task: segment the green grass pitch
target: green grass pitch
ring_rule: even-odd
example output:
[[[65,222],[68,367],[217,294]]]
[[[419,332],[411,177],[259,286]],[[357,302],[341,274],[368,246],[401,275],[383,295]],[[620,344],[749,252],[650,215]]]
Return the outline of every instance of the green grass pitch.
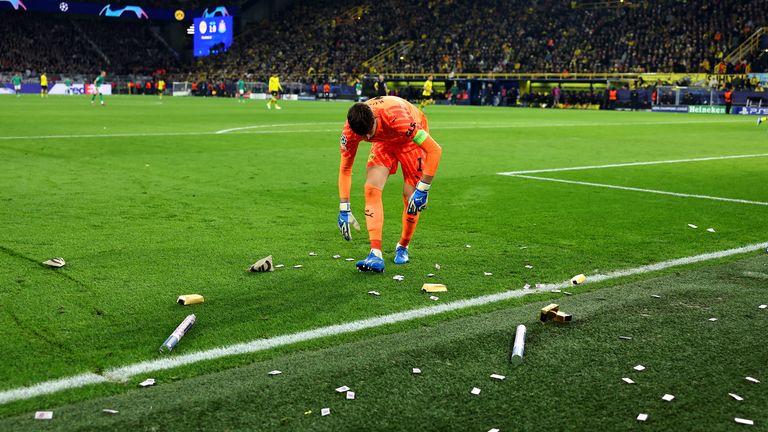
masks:
[[[748,201],[752,203],[668,195],[497,175],[501,172],[768,153],[765,131],[754,126],[753,117],[428,106],[426,111],[433,137],[443,146],[443,158],[411,248],[411,264],[399,267],[390,262],[400,231],[402,177],[394,175],[384,191],[386,274],[361,274],[344,257],[363,258],[368,250],[366,231],[353,232],[353,242],[344,242],[336,228],[339,136],[348,104],[284,102],[282,111],[267,111],[263,102],[192,98],[107,97],[107,107],[91,106],[85,97],[0,97],[0,186],[0,345],[5,367],[0,368],[0,392],[86,372],[97,373],[162,356],[157,348],[187,313],[196,313],[199,321],[170,357],[434,305],[418,288],[426,281],[448,285],[437,304],[522,288],[524,284],[561,282],[578,273],[595,274],[768,241],[768,172],[764,155],[746,158],[538,173],[531,176]],[[561,412],[578,429],[601,427],[624,430],[634,427],[634,396],[585,397],[591,393],[625,391],[616,385],[634,355],[677,369],[651,372],[647,391],[696,383],[703,387],[681,404],[688,412],[651,417],[661,429],[714,412],[721,414],[713,430],[732,426],[723,402],[710,398],[708,386],[724,390],[733,373],[758,374],[757,362],[766,363],[765,350],[737,357],[766,332],[766,311],[759,313],[756,302],[766,303],[766,260],[762,257],[660,280],[636,275],[622,297],[624,279],[575,289],[572,298],[550,293],[245,356],[230,357],[150,374],[160,382],[155,389],[134,389],[141,375],[124,384],[100,384],[0,406],[0,415],[12,430],[42,427],[31,419],[33,410],[62,406],[72,418],[54,418],[47,427],[69,430],[103,424],[134,431],[162,427],[128,415],[106,419],[89,411],[108,397],[134,407],[138,398],[152,395],[171,421],[182,400],[192,403],[198,415],[219,411],[222,429],[256,429],[375,430],[441,427],[487,430],[497,424],[513,427],[499,412],[530,410],[519,417],[525,431]],[[550,300],[582,309],[572,327],[535,327],[529,351],[537,370],[528,379],[506,370],[519,391],[482,400],[466,398],[472,381],[504,367],[506,338],[516,322],[533,321],[536,307]],[[248,424],[235,419],[244,402],[224,408],[216,382],[236,382],[239,375],[253,380],[234,386],[236,395],[270,388],[263,398],[250,399]],[[313,373],[306,390],[292,377],[280,393],[262,378],[264,364],[279,366],[281,361]],[[380,397],[366,399],[361,385],[359,405],[345,414],[331,387],[347,375]],[[419,390],[395,368],[407,368],[409,358],[444,368],[442,377]],[[369,146],[362,144],[353,176],[352,210],[362,222],[364,167]],[[624,330],[658,334],[625,353],[614,339]],[[268,274],[247,274],[248,265],[268,254],[285,267]],[[688,367],[671,352],[679,336],[686,345],[679,355],[689,360],[716,346],[709,361]],[[668,286],[674,303],[651,303],[643,289]],[[766,421],[748,407],[767,400],[765,390],[746,399],[743,417]],[[184,308],[174,303],[178,294],[204,294],[206,303]],[[211,395],[180,398],[174,406],[172,390],[194,394],[196,385],[211,387]],[[60,270],[45,269],[39,262],[61,255],[69,264]],[[717,323],[700,322],[722,300],[722,316]],[[335,411],[329,419],[316,415],[325,398]],[[568,383],[542,391],[548,376]],[[740,318],[718,330],[728,313]],[[596,370],[562,368],[570,361]],[[433,408],[421,392],[428,389],[435,395]],[[403,387],[388,403],[384,395]],[[536,340],[548,343],[537,355]],[[644,322],[639,310],[653,310]],[[555,429],[569,429],[563,417]],[[568,387],[583,398],[572,400]],[[612,377],[608,385],[596,373]]]

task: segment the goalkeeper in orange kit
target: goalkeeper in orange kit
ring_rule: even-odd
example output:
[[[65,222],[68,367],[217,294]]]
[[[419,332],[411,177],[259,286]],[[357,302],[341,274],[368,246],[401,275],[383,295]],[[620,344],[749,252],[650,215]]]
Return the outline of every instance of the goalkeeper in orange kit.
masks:
[[[382,199],[382,192],[389,175],[396,173],[399,163],[404,179],[402,225],[402,234],[396,247],[394,260],[395,264],[404,264],[410,261],[408,247],[418,222],[420,212],[426,207],[428,194],[441,157],[442,148],[429,134],[428,122],[424,114],[406,100],[393,96],[381,96],[362,103],[356,103],[349,109],[346,122],[341,137],[341,156],[339,178],[340,211],[338,218],[338,224],[344,239],[351,240],[350,225],[359,230],[359,224],[351,212],[350,196],[352,168],[360,141],[364,140],[373,143],[368,160],[365,190],[365,215],[371,250],[366,258],[356,263],[357,268],[362,271],[383,272],[385,267],[382,252],[382,233],[384,217]]]

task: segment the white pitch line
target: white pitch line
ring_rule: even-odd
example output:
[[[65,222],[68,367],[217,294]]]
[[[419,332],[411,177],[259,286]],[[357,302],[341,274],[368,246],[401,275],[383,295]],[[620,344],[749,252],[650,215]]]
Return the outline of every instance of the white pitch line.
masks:
[[[250,126],[238,127],[216,131],[215,134],[223,134],[235,131],[257,129],[275,127],[281,127],[304,126],[339,126],[338,121],[333,123],[288,123],[282,124],[260,125],[254,125]]]
[[[582,170],[599,169],[634,166],[656,165],[661,164],[670,164],[720,160],[748,158],[764,157],[768,156],[768,153],[764,154],[752,154],[724,156],[708,157],[684,159],[667,160],[640,162],[623,163],[599,165],[571,167],[531,170],[522,171],[502,172],[498,173],[499,175],[514,176],[522,174],[547,173],[554,172]]]
[[[509,291],[446,303],[439,305],[341,324],[265,339],[259,339],[248,342],[172,357],[146,361],[105,371],[103,376],[89,373],[43,382],[27,387],[13,389],[0,392],[0,405],[66,390],[117,380],[123,381],[135,376],[229,356],[252,353],[309,340],[343,334],[381,326],[493,303],[570,286],[570,280],[554,284],[548,284],[538,289]],[[586,283],[592,283],[645,273],[757,251],[768,247],[768,241],[742,247],[675,259],[629,269],[588,276]]]
[[[522,175],[512,175],[511,177],[523,178],[528,179],[554,182],[572,184],[587,186],[639,192],[692,198],[720,201],[755,205],[768,206],[768,202],[762,202],[739,199],[719,197],[703,195],[680,193],[649,189],[638,188],[604,184],[586,182],[570,180],[542,177]]]

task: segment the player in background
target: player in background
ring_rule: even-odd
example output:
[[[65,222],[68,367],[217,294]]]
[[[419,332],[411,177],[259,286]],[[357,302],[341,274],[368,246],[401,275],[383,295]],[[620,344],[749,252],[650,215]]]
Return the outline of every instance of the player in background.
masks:
[[[276,73],[272,73],[269,80],[268,89],[271,94],[271,98],[267,105],[267,109],[271,109],[273,104],[276,109],[280,110],[281,108],[278,104],[278,97],[280,92],[283,91],[279,81],[279,78]]]
[[[100,103],[103,107],[105,104],[104,99],[101,90],[101,85],[103,84],[106,73],[105,71],[101,71],[99,75],[95,79],[93,83],[93,92],[91,100],[91,104],[94,105],[97,92],[100,99]]]
[[[423,110],[426,106],[433,102],[432,98],[433,88],[433,77],[434,76],[430,75],[425,82],[423,87],[422,94],[422,99],[419,106],[419,109]]]
[[[388,89],[383,74],[380,74],[378,78],[374,83],[374,89],[377,96],[384,96],[388,95]]]
[[[15,93],[17,97],[20,97],[21,93],[22,83],[22,79],[20,75],[19,74],[15,74],[12,78],[11,80],[13,84]]]
[[[165,82],[162,78],[158,81],[157,85],[157,89],[159,97],[159,100],[162,101],[163,96],[166,86]]]
[[[757,122],[757,126],[758,126],[763,122],[767,121],[768,120],[768,116],[764,116],[762,117],[758,117]]]
[[[72,95],[72,81],[70,78],[66,78],[64,81],[65,87],[65,94],[70,95]]]
[[[40,76],[41,94],[41,98],[47,98],[48,96],[48,80],[46,75],[43,71]]]
[[[350,224],[359,231],[359,224],[351,212],[350,195],[352,168],[360,141],[364,140],[372,143],[368,161],[365,188],[365,215],[371,250],[366,258],[356,263],[357,268],[362,271],[383,272],[385,267],[382,251],[382,235],[384,219],[382,193],[388,177],[396,172],[399,163],[404,177],[402,224],[401,240],[396,244],[394,264],[404,264],[409,262],[409,245],[416,228],[420,213],[427,205],[428,193],[442,154],[442,149],[429,134],[428,123],[424,114],[406,100],[393,96],[384,96],[356,103],[349,109],[340,142],[341,152],[339,183],[340,211],[338,217],[338,225],[345,240],[350,241]]]
[[[356,79],[355,82],[355,87],[356,95],[357,99],[356,100],[357,102],[361,101],[362,97],[362,91],[363,87],[362,83],[360,79]]]
[[[242,78],[240,78],[236,83],[238,91],[239,99],[238,98],[238,103],[244,103],[244,97],[246,88],[246,84]]]

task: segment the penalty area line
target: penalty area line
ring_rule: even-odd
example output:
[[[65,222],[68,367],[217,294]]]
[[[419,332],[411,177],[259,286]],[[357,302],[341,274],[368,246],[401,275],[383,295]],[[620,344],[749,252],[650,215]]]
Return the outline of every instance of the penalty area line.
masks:
[[[124,381],[135,376],[230,356],[253,353],[300,342],[354,332],[400,322],[407,321],[473,307],[485,305],[570,286],[570,280],[557,283],[544,285],[536,289],[508,291],[472,298],[346,323],[324,327],[296,333],[205,350],[173,357],[150,360],[107,370],[101,375],[88,373],[42,382],[31,386],[12,389],[0,392],[0,405],[95,384],[117,381]],[[643,274],[680,266],[724,258],[768,248],[768,241],[740,247],[664,261],[653,264],[588,276],[586,283],[594,283],[629,276]]]

